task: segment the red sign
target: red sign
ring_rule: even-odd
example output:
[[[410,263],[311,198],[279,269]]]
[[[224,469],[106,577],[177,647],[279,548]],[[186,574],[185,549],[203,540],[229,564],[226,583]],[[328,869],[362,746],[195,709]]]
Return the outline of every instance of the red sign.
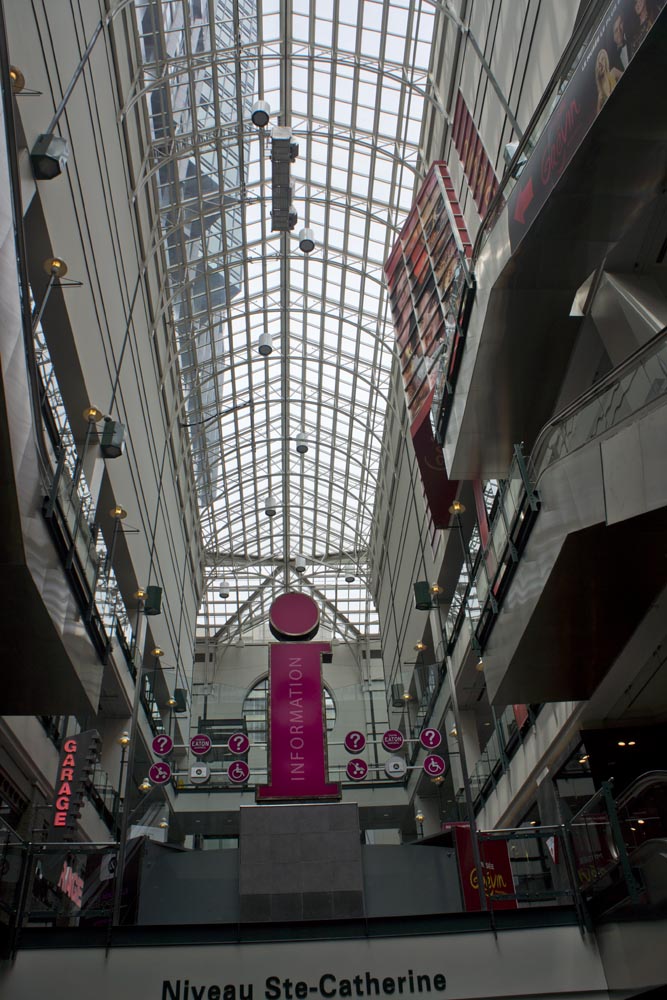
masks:
[[[440,755],[434,754],[430,754],[425,757],[423,764],[423,771],[432,777],[438,777],[444,774],[446,767],[445,761]]]
[[[256,801],[293,801],[311,799],[340,799],[340,784],[328,782],[325,731],[325,719],[321,671],[322,655],[332,653],[329,642],[283,642],[270,646],[269,686],[270,717],[269,730],[269,783],[256,789]],[[286,594],[278,598],[270,612],[271,620],[281,634],[299,635],[299,629],[306,629],[305,635],[311,635],[320,615],[314,602],[304,594]],[[290,621],[289,611],[291,600],[295,609],[294,621]],[[279,603],[280,621],[273,608]],[[305,602],[313,606],[309,613]]]
[[[195,734],[190,740],[190,748],[193,754],[201,757],[210,751],[212,744],[210,737],[206,734]]]
[[[368,775],[368,763],[362,758],[355,758],[348,763],[346,767],[346,774],[349,779],[355,781],[361,781]]]
[[[347,751],[354,754],[361,752],[365,748],[366,740],[364,734],[359,731],[349,731],[344,738],[344,746]]]
[[[94,762],[97,758],[100,741],[99,733],[94,729],[78,734],[65,740],[62,748],[55,787],[55,797],[50,829],[47,840],[56,840],[71,839],[75,833],[85,788],[85,783],[89,778]]]
[[[493,910],[519,908],[515,899],[505,897],[514,895],[515,891],[507,842],[502,840],[484,841],[480,840],[479,844],[483,874],[483,883],[488,906]],[[465,909],[470,912],[482,909],[479,893],[479,875],[473,859],[472,842],[469,825],[463,823],[450,825],[454,831],[457,856]]]
[[[249,768],[247,763],[243,761],[234,761],[229,766],[227,770],[227,775],[230,781],[236,784],[241,784],[248,781],[250,773]]]
[[[382,744],[385,749],[390,752],[394,752],[400,750],[404,744],[404,738],[399,730],[391,729],[383,733]]]
[[[419,738],[422,747],[429,749],[435,749],[440,746],[442,739],[441,733],[436,728],[426,728],[421,731]]]
[[[250,744],[248,736],[242,732],[238,732],[230,735],[228,742],[228,748],[231,753],[236,754],[244,754],[249,750]]]
[[[165,784],[171,779],[172,773],[170,763],[160,761],[152,764],[149,770],[148,778],[154,784]]]
[[[152,752],[158,756],[167,756],[173,749],[174,744],[172,738],[165,734],[162,734],[155,737],[152,742]]]
[[[485,215],[491,200],[497,191],[498,183],[492,164],[483,145],[472,118],[460,91],[457,96],[452,133],[453,141],[459,155],[474,200],[481,218]]]

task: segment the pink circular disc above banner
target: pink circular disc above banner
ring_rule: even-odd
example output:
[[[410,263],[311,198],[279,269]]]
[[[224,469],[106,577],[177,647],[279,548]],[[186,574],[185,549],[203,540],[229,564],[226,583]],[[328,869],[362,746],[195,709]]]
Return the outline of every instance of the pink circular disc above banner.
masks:
[[[248,781],[250,773],[248,765],[243,761],[235,761],[230,764],[227,770],[228,779],[235,784],[240,784]]]
[[[355,781],[361,781],[368,775],[368,764],[363,758],[356,758],[348,762],[346,769],[346,774],[349,779]]]
[[[201,756],[209,752],[211,748],[212,744],[210,737],[205,734],[195,734],[190,740],[190,748],[193,754]]]
[[[229,737],[228,744],[229,751],[234,754],[244,754],[249,750],[250,744],[248,736],[242,732],[236,732]]]
[[[150,768],[148,776],[150,781],[155,784],[166,784],[170,779],[172,774],[170,764],[161,761],[153,764]]]
[[[400,750],[404,744],[404,738],[400,731],[394,729],[390,729],[383,734],[382,741],[382,745],[387,751],[394,752]]]
[[[280,641],[307,641],[313,638],[319,627],[319,609],[316,603],[306,594],[295,592],[289,592],[278,597],[272,604],[270,609],[269,626],[274,637]]]

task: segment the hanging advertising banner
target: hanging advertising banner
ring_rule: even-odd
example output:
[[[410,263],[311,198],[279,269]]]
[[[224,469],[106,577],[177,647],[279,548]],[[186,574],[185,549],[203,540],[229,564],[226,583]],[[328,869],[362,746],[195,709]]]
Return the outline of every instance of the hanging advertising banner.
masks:
[[[623,85],[623,74],[662,13],[666,0],[612,0],[585,50],[545,128],[535,145],[523,170],[508,199],[508,217],[511,248],[515,249],[530,227],[617,85]]]
[[[458,92],[452,129],[452,138],[465,173],[468,184],[480,216],[484,217],[490,203],[498,188],[498,180],[471,115],[460,91]]]
[[[62,746],[54,789],[55,793],[53,807],[46,839],[50,842],[66,841],[75,839],[78,819],[80,815],[86,784],[90,777],[93,767],[99,756],[100,736],[96,730],[89,730],[65,739]]]
[[[480,851],[483,874],[483,883],[489,908],[494,910],[518,908],[517,900],[506,897],[514,895],[515,891],[507,841],[498,840],[479,840]],[[479,875],[474,861],[470,828],[466,823],[448,825],[447,829],[453,832],[465,909],[469,912],[481,910],[481,903],[479,893]]]
[[[270,613],[270,629],[282,641],[270,645],[269,683],[269,783],[256,789],[256,802],[318,800],[337,800],[341,798],[340,784],[328,782],[327,765],[324,698],[322,675],[322,656],[332,654],[329,642],[286,642],[283,637],[309,637],[315,634],[319,625],[319,611],[316,604],[306,594],[282,594],[274,601]]]

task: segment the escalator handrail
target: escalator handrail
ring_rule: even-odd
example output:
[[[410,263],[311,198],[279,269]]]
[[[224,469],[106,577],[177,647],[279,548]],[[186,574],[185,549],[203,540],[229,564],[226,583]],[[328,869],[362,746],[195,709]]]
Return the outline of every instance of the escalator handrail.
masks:
[[[540,467],[542,455],[552,431],[601,395],[639,365],[642,361],[656,353],[667,343],[667,327],[664,327],[622,362],[551,418],[542,428],[531,451],[531,461],[535,484],[546,469]]]

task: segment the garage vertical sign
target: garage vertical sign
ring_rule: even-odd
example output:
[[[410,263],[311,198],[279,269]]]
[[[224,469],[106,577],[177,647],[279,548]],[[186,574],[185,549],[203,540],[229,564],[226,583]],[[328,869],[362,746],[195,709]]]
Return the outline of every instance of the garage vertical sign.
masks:
[[[286,593],[277,598],[271,606],[269,623],[272,633],[280,642],[270,645],[269,684],[269,783],[256,789],[257,802],[311,800],[315,799],[338,800],[341,796],[339,784],[328,782],[323,687],[321,669],[323,655],[332,654],[329,642],[310,642],[319,629],[319,610],[314,601],[304,593]]]
[[[56,781],[54,787],[55,795],[47,839],[49,841],[66,841],[75,839],[78,819],[80,814],[86,784],[90,778],[94,763],[98,760],[100,745],[100,736],[96,730],[90,730],[65,739],[61,750]]]

